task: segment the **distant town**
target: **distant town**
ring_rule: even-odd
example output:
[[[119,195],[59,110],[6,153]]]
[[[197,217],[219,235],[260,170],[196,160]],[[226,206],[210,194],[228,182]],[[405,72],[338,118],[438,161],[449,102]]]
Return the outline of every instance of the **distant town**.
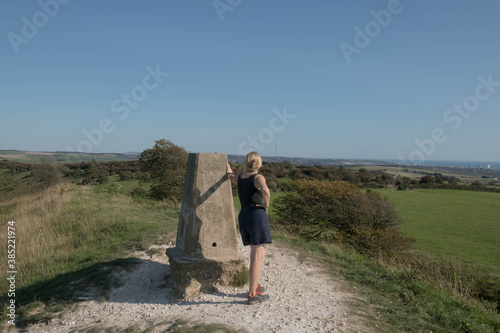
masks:
[[[452,165],[440,166],[434,165],[412,164],[405,164],[395,161],[391,162],[387,161],[343,159],[330,159],[308,158],[263,156],[263,161],[271,163],[276,162],[283,162],[288,161],[297,165],[306,165],[311,166],[315,165],[320,166],[347,167],[377,166],[398,167],[417,168],[420,170],[434,170],[438,169],[444,171],[448,171],[476,173],[480,173],[484,175],[490,175],[492,179],[500,175],[500,169],[492,169],[490,165],[475,167]],[[245,157],[238,155],[228,155],[229,162],[234,163],[243,163]]]

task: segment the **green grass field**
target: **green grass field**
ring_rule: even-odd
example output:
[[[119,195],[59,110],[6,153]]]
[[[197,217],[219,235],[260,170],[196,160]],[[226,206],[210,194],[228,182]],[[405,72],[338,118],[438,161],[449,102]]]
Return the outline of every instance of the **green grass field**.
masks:
[[[401,214],[404,220],[401,227],[404,233],[415,237],[416,241],[415,247],[419,251],[437,256],[457,258],[467,263],[479,263],[490,267],[500,276],[500,194],[496,193],[444,190],[421,190],[407,191],[377,190],[382,194],[387,196]]]
[[[284,183],[289,183],[291,182],[291,178],[287,176],[288,177],[278,178],[278,181]]]
[[[122,181],[118,175],[113,175],[115,176],[110,176],[108,177],[109,181],[109,184],[113,184],[116,186],[117,192],[124,194],[130,194],[131,191],[138,187],[139,187],[147,191],[150,189],[150,184],[146,184],[140,185],[139,180],[135,179],[127,180]]]

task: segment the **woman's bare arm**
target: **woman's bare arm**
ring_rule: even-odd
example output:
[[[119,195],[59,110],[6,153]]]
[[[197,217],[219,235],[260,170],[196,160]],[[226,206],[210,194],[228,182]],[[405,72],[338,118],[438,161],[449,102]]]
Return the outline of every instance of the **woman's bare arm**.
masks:
[[[270,202],[270,191],[268,187],[264,176],[259,174],[255,177],[254,182],[256,188],[262,191],[264,202],[264,207],[267,214],[269,206]]]
[[[231,182],[236,184],[237,183],[238,175],[235,175],[229,164],[227,166],[227,174],[228,178]]]

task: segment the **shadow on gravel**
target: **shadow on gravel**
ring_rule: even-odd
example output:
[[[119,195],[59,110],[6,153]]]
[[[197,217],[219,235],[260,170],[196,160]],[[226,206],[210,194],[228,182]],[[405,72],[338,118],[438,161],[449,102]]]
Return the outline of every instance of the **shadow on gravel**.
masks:
[[[60,312],[68,308],[73,304],[85,301],[107,301],[115,303],[166,304],[175,304],[179,306],[187,306],[201,304],[221,304],[225,303],[240,304],[246,304],[246,294],[242,293],[234,294],[227,294],[214,290],[207,293],[214,296],[218,300],[197,302],[183,300],[176,298],[170,279],[170,265],[144,259],[132,258],[124,258],[106,262],[98,263],[77,271],[58,275],[52,279],[34,284],[16,291],[17,315],[16,326],[22,330],[27,325],[43,322],[47,322]],[[1,304],[6,304],[7,300],[4,296]]]
[[[180,306],[190,306],[204,304],[241,304],[246,305],[247,303],[247,293],[229,294],[227,294],[219,292],[213,292],[209,294],[223,299],[228,298],[232,298],[232,301],[231,299],[226,301],[222,300],[223,301],[187,301],[179,300],[176,304]]]
[[[124,272],[117,274],[119,278],[123,283],[120,287],[113,290],[108,302],[121,303],[167,305],[171,304],[182,305],[209,304],[221,304],[226,303],[230,304],[245,303],[246,299],[246,294],[242,293],[230,294],[222,292],[216,288],[212,287],[202,290],[201,294],[210,295],[211,301],[205,300],[198,300],[198,301],[179,299],[176,294],[170,276],[171,270],[169,264],[160,263],[155,261],[143,260],[142,264],[131,272]]]
[[[135,258],[124,258],[95,264],[80,270],[58,275],[52,279],[36,283],[27,287],[16,289],[16,303],[18,316],[16,321],[17,325],[21,327],[32,323],[45,322],[51,319],[54,313],[60,312],[69,306],[70,304],[88,300],[106,300],[109,296],[111,289],[115,287],[119,286],[119,280],[115,278],[113,273],[119,268],[131,270],[145,260]],[[2,298],[2,303],[6,302],[6,298]]]

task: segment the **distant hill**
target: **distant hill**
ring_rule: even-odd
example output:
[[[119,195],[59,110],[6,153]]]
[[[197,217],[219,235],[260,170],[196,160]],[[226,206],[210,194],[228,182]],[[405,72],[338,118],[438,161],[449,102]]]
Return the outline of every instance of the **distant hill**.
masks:
[[[132,152],[123,154],[119,153],[87,153],[65,152],[58,151],[56,152],[36,152],[30,151],[8,150],[0,150],[0,160],[7,160],[15,162],[34,163],[38,163],[41,157],[49,157],[59,163],[72,163],[86,161],[91,161],[93,160],[101,162],[136,160],[139,153]]]
[[[0,150],[0,160],[9,160],[15,162],[34,163],[38,163],[41,157],[45,156],[53,159],[59,163],[71,163],[94,160],[99,162],[120,161],[136,160],[141,152],[113,153],[87,153],[65,152],[58,151],[54,152],[40,152],[12,150]],[[368,160],[334,159],[318,159],[308,158],[286,157],[275,157],[263,156],[263,160],[267,162],[280,162],[289,161],[294,164],[299,165],[306,165],[341,166],[371,166],[396,165],[393,163],[380,161]],[[229,162],[234,163],[243,163],[245,156],[239,155],[228,155]]]
[[[346,167],[376,166],[399,167],[417,167],[422,170],[447,171],[452,171],[472,173],[491,176],[500,176],[500,170],[496,169],[491,169],[456,166],[441,166],[405,165],[398,162],[392,162],[372,160],[332,159],[286,157],[262,156],[264,162],[283,162],[288,161],[296,165]],[[139,152],[115,153],[87,153],[65,152],[58,151],[54,152],[42,152],[11,150],[0,150],[0,161],[7,160],[15,162],[32,163],[38,163],[43,156],[49,157],[61,164],[67,163],[86,162],[94,160],[99,162],[122,161],[127,161],[136,160],[141,153]],[[232,163],[243,163],[245,156],[228,154],[228,160]]]

